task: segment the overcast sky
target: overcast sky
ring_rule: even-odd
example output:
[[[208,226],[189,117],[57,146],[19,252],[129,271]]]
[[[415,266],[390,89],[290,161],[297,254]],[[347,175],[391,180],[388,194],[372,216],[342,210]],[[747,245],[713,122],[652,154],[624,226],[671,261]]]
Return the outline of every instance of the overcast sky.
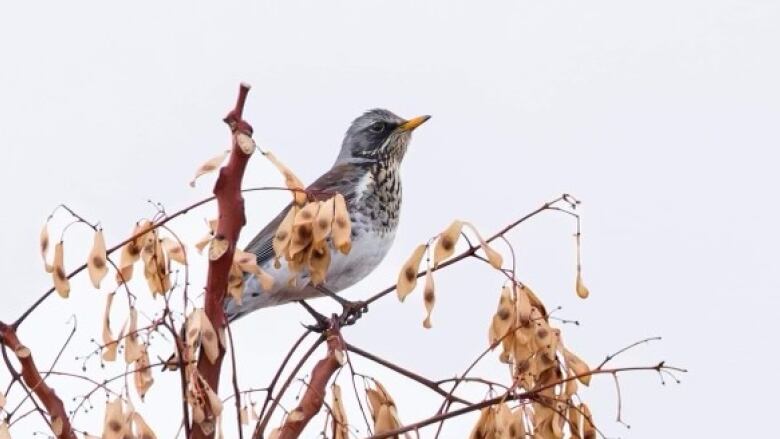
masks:
[[[358,299],[394,283],[399,267],[416,245],[444,228],[453,218],[469,219],[487,234],[566,191],[583,200],[583,269],[592,297],[584,302],[574,294],[573,222],[558,214],[540,216],[510,235],[518,253],[518,272],[561,317],[580,320],[581,326],[562,325],[567,344],[594,365],[606,354],[644,337],[660,335],[664,341],[635,349],[617,360],[616,365],[651,365],[661,360],[691,369],[679,385],[663,386],[652,372],[623,377],[623,417],[632,430],[615,423],[616,398],[612,379],[598,377],[583,394],[605,434],[629,438],[763,436],[776,410],[777,379],[773,378],[780,286],[777,188],[780,106],[780,2],[765,0],[415,2],[395,1],[264,2],[220,3],[219,7],[197,7],[191,2],[5,2],[0,8],[0,243],[0,320],[11,321],[51,284],[37,253],[37,233],[52,208],[62,202],[105,227],[109,244],[125,238],[135,220],[153,215],[148,198],[173,211],[208,195],[213,178],[204,178],[195,190],[186,185],[197,166],[229,143],[221,117],[232,107],[239,80],[253,84],[245,113],[261,145],[272,149],[308,183],[331,165],[349,122],[367,108],[385,107],[404,117],[430,113],[434,118],[416,132],[403,167],[404,205],[396,242],[383,265],[346,295]],[[391,297],[375,306],[360,324],[343,332],[347,340],[437,380],[460,373],[485,346],[488,323],[497,302],[501,280],[481,264],[468,262],[437,275],[438,299],[433,330],[422,329],[423,309],[419,292],[402,305]],[[74,282],[71,300],[51,299],[20,330],[20,336],[46,368],[67,334],[69,316],[78,314],[78,335],[56,369],[78,372],[92,337],[98,338],[104,297],[83,278]],[[235,325],[241,387],[264,387],[307,315],[290,306],[258,312]],[[432,415],[440,402],[430,391],[359,360],[357,368],[382,380],[398,402],[401,420],[411,422]],[[177,375],[157,376],[147,403],[136,405],[162,438],[173,437],[178,412]],[[284,194],[247,195],[248,224],[242,235],[243,244],[287,202]],[[66,234],[66,267],[76,267],[85,258],[91,236],[87,228],[72,227]],[[214,206],[193,212],[172,226],[190,243],[200,237]],[[258,156],[251,159],[245,182],[246,187],[281,183],[279,175]],[[97,411],[77,416],[76,427],[99,434],[104,396],[100,391],[91,399]],[[70,409],[72,396],[90,388],[72,378],[51,380]],[[477,418],[473,415],[447,425],[443,437],[464,437]],[[493,355],[476,372],[506,381],[506,374]],[[15,438],[28,437],[41,420],[33,415],[12,430]],[[93,358],[87,372],[98,379],[122,372],[119,363],[102,370]],[[196,291],[203,284],[203,260],[197,259],[191,280]],[[60,214],[50,225],[56,237],[69,218]],[[349,418],[361,436],[367,429],[354,410]],[[225,434],[236,437],[230,406]],[[305,436],[313,438],[322,424],[318,420]],[[484,390],[475,387],[466,394],[480,399]],[[2,368],[0,388],[10,379]]]

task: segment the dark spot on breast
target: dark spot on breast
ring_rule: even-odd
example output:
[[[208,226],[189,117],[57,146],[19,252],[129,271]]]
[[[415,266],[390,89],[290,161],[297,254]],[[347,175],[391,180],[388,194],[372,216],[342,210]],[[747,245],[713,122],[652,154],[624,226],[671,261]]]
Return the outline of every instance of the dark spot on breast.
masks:
[[[255,297],[257,297],[261,294],[258,292],[254,292],[250,294],[252,295],[250,296]]]

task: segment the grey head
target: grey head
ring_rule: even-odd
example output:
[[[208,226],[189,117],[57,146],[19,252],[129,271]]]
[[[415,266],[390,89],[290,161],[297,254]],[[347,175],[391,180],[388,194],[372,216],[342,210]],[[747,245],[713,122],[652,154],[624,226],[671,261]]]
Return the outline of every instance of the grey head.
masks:
[[[421,116],[408,120],[404,119],[385,109],[374,109],[368,111],[353,121],[346,134],[336,164],[351,163],[391,163],[398,164],[403,159],[413,130],[431,117],[429,116]]]

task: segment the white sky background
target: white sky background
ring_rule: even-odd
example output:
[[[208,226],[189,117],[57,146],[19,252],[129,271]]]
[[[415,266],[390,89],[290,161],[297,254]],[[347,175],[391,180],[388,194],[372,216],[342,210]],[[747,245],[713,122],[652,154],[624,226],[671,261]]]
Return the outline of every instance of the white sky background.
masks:
[[[615,365],[649,365],[661,360],[691,369],[680,386],[662,386],[652,372],[622,378],[623,416],[631,431],[615,423],[616,398],[611,377],[599,377],[583,393],[606,435],[636,438],[756,436],[766,434],[765,420],[774,415],[775,378],[778,293],[777,175],[780,113],[779,3],[770,1],[591,1],[433,2],[248,2],[201,9],[188,2],[140,2],[114,7],[102,2],[7,2],[0,6],[0,128],[2,208],[0,215],[0,320],[11,321],[51,284],[37,253],[37,234],[47,214],[61,201],[104,226],[109,244],[125,237],[135,220],[153,213],[146,199],[162,202],[171,212],[209,194],[213,178],[205,178],[194,191],[186,185],[196,167],[228,144],[228,132],[220,120],[233,104],[239,80],[253,84],[244,117],[254,125],[259,144],[272,149],[308,183],[333,162],[348,123],[366,109],[383,106],[405,117],[431,113],[435,117],[417,131],[403,167],[404,207],[396,242],[384,265],[347,295],[360,298],[394,283],[398,269],[414,246],[458,218],[471,220],[487,234],[565,191],[582,198],[584,276],[592,294],[586,302],[574,296],[573,222],[555,213],[535,219],[510,236],[518,251],[519,274],[552,306],[564,306],[559,316],[581,320],[582,326],[564,325],[566,343],[593,365],[606,354],[644,337],[662,335],[665,340],[622,355]],[[437,275],[438,300],[431,331],[424,330],[420,291],[401,306],[391,297],[376,305],[358,326],[344,331],[347,340],[435,379],[458,374],[486,345],[487,326],[497,301],[501,280],[483,265],[469,262]],[[19,331],[45,369],[67,333],[69,315],[79,314],[78,336],[56,369],[79,371],[72,357],[90,351],[90,337],[99,337],[104,294],[93,291],[84,276],[73,283],[72,300],[50,299]],[[235,325],[241,386],[264,387],[307,316],[295,305],[258,312]],[[398,402],[402,420],[409,422],[432,415],[440,402],[432,392],[360,360],[357,369],[383,380]],[[172,437],[179,414],[178,375],[157,375],[147,403],[136,406],[163,438]],[[287,202],[284,194],[248,194],[243,244]],[[85,257],[91,236],[88,229],[74,226],[66,235],[66,266],[75,268]],[[200,237],[214,206],[193,212],[173,225],[190,243]],[[244,186],[279,184],[282,179],[258,155],[250,161]],[[104,397],[100,391],[91,399],[99,411],[76,418],[77,428],[99,433]],[[51,380],[64,401],[90,387],[71,379]],[[443,437],[465,437],[477,414],[447,424]],[[41,420],[33,415],[12,430],[15,438],[28,437]],[[494,355],[476,372],[507,380]],[[104,373],[93,360],[87,372],[99,379],[120,373],[121,365],[111,365]],[[204,262],[198,257],[192,275],[194,292],[203,284]],[[231,406],[227,407],[226,435],[236,437]],[[124,320],[124,301],[116,300],[115,321]],[[67,219],[62,214],[51,225],[55,237]],[[351,423],[365,434],[362,418],[353,410]],[[322,424],[318,420],[305,436],[314,437]],[[476,387],[466,395],[479,399],[483,391]],[[230,393],[226,372],[222,394]],[[352,392],[343,373],[345,395]],[[9,380],[3,367],[0,387]],[[143,284],[134,287],[145,298]]]

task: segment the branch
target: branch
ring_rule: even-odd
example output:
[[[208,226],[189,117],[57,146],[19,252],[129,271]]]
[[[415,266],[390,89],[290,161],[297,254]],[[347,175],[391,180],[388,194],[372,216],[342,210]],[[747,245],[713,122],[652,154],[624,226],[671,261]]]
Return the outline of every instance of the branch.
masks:
[[[240,232],[245,223],[244,202],[241,191],[241,185],[245,169],[251,153],[245,153],[239,145],[239,139],[252,134],[252,128],[242,117],[244,106],[250,87],[242,82],[235,107],[223,120],[230,128],[233,136],[231,153],[228,163],[221,169],[213,190],[218,206],[218,226],[214,239],[227,241],[227,249],[220,257],[209,261],[205,295],[205,313],[217,331],[223,333],[226,322],[223,307],[223,300],[226,294],[228,278]],[[199,352],[198,371],[214,392],[218,392],[220,372],[225,352],[224,346],[220,343],[218,356],[214,363],[210,362],[204,351]],[[191,437],[195,439],[213,438],[214,433],[207,434],[200,428],[193,428]]]
[[[338,321],[335,317],[331,322],[331,326],[327,333],[327,345],[328,349],[326,357],[319,361],[314,367],[311,378],[306,391],[299,404],[287,417],[279,432],[278,439],[297,439],[310,420],[319,412],[323,405],[326,393],[326,387],[334,373],[343,366],[337,356],[337,351],[341,351],[342,359],[344,354],[344,343],[338,327]]]
[[[20,342],[13,327],[0,322],[0,343],[14,351],[22,367],[21,374],[25,383],[40,400],[51,418],[52,431],[58,439],[76,439],[62,400],[57,396],[54,390],[45,383],[38,370],[29,349]]]
[[[610,374],[615,375],[622,372],[641,371],[662,371],[667,369],[684,372],[684,369],[668,366],[662,362],[653,366],[628,367],[613,369],[609,369],[593,370],[587,373],[577,375],[573,375],[549,384],[533,389],[535,390],[519,393],[507,392],[495,398],[484,400],[474,404],[445,413],[438,414],[418,422],[400,427],[394,430],[373,435],[367,439],[384,439],[392,437],[411,431],[414,431],[434,423],[458,416],[487,407],[514,400],[531,400],[535,398],[544,391],[566,383],[566,382],[577,379],[581,377],[605,374]]]
[[[470,405],[470,402],[449,393],[441,388],[437,383],[411,371],[390,362],[348,343],[346,343],[347,350],[375,362],[408,378],[419,383],[437,393],[445,398],[445,401],[454,401],[466,405]]]

